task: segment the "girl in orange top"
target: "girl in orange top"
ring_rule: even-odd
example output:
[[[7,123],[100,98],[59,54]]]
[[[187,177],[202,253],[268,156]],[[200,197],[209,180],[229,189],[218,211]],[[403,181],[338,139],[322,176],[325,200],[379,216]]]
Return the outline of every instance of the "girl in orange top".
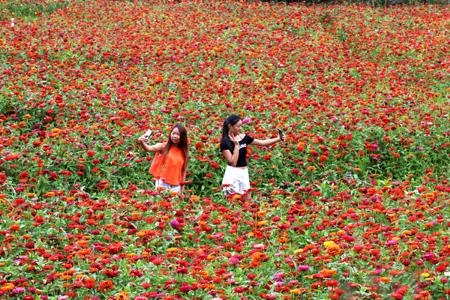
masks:
[[[157,190],[166,189],[176,193],[181,193],[181,186],[185,183],[188,157],[188,141],[186,129],[181,124],[176,124],[172,129],[169,135],[167,142],[159,143],[152,145],[147,145],[148,138],[141,136],[138,140],[146,151],[156,152],[156,154],[149,171],[155,178],[155,187]]]

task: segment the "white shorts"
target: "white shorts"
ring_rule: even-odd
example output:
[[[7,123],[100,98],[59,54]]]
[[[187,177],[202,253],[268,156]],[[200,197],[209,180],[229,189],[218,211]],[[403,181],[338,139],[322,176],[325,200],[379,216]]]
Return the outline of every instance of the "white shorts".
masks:
[[[236,167],[231,166],[227,165],[224,176],[222,182],[223,191],[225,195],[240,194],[245,194],[250,188],[250,183],[249,179],[248,168]]]
[[[181,189],[181,186],[179,185],[174,186],[166,183],[161,179],[156,179],[155,182],[155,189],[158,190],[162,189],[172,191],[170,192],[176,193],[180,193]]]

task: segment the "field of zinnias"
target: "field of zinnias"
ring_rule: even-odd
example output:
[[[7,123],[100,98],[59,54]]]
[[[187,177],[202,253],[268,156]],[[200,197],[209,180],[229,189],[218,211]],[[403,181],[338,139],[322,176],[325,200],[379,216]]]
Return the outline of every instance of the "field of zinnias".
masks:
[[[449,276],[449,105],[448,7],[423,6],[378,8],[363,6],[310,6],[262,3],[255,1],[68,1],[52,12],[42,9],[56,1],[24,1],[21,9],[15,1],[0,1],[0,228],[0,298],[45,299],[449,299]],[[286,131],[286,143],[266,148],[252,148],[249,158],[253,200],[225,199],[219,189],[225,165],[218,148],[223,119],[233,112],[251,120],[243,130],[259,138],[276,136],[276,126]],[[178,121],[187,127],[190,141],[189,184],[183,198],[154,193],[152,178],[147,171],[153,157],[139,147],[135,140],[149,127],[156,131],[155,142],[166,140],[170,127]],[[17,16],[29,3],[39,4],[36,15]]]

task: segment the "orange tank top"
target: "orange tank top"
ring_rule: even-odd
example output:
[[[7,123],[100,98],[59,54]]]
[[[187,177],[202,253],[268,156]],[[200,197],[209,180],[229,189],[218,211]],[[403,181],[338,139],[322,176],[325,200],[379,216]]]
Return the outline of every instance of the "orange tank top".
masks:
[[[163,180],[166,183],[174,186],[179,185],[183,180],[182,175],[182,171],[185,160],[184,157],[184,153],[182,149],[174,146],[170,148],[166,158],[161,152],[157,152],[149,170],[150,174],[152,174],[155,178]]]

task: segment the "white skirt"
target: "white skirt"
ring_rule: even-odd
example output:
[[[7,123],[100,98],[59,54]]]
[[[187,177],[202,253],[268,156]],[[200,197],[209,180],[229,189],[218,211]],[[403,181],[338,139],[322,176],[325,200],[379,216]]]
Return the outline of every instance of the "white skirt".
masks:
[[[227,165],[224,176],[222,181],[222,185],[223,191],[225,195],[240,194],[245,194],[250,189],[250,185],[248,169],[247,167],[235,167]]]
[[[156,179],[155,184],[155,189],[158,191],[162,189],[170,191],[173,193],[180,193],[181,190],[181,186],[179,185],[174,186],[166,183],[161,179]]]

